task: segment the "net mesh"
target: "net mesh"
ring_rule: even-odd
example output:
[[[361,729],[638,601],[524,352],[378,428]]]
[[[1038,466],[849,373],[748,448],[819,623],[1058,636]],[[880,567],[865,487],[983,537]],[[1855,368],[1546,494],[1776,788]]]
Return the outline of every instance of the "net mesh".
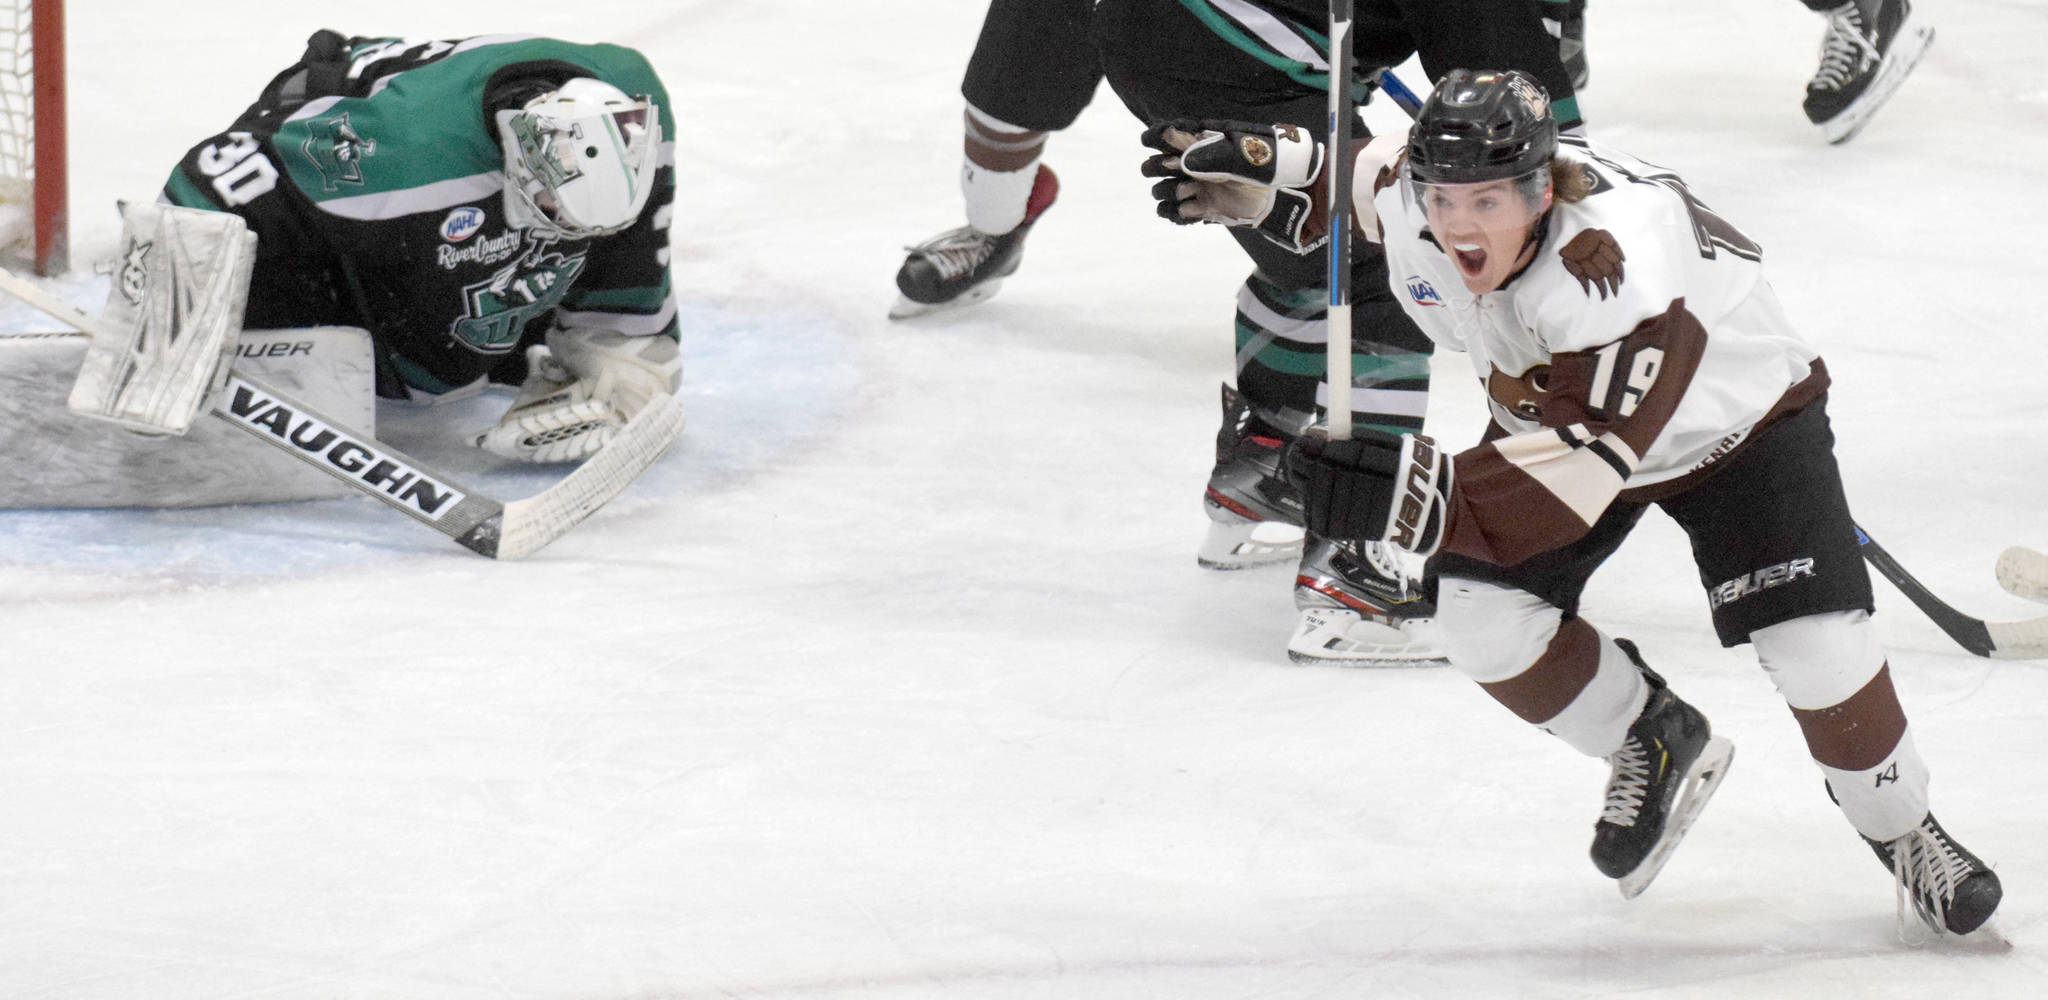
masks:
[[[33,12],[27,0],[0,5],[0,247],[17,255],[27,255],[33,244],[33,196],[35,133],[33,30]]]

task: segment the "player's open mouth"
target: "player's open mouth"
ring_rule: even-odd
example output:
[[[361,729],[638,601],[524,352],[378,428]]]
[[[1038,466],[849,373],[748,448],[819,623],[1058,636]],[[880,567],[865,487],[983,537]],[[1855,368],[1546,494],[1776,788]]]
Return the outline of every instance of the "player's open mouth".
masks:
[[[1465,273],[1475,275],[1483,270],[1487,257],[1485,249],[1475,244],[1465,243],[1453,244],[1453,256],[1460,267]]]

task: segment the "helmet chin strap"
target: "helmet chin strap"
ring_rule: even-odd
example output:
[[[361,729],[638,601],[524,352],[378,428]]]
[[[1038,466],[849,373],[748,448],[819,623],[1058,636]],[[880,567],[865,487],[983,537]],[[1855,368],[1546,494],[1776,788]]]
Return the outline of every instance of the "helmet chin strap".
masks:
[[[1542,214],[1531,223],[1523,243],[1516,253],[1517,267],[1501,282],[1503,286],[1524,271],[1534,262],[1533,249],[1540,245],[1547,236],[1551,214],[1550,209],[1547,205]],[[1527,261],[1521,260],[1524,254],[1530,255]]]

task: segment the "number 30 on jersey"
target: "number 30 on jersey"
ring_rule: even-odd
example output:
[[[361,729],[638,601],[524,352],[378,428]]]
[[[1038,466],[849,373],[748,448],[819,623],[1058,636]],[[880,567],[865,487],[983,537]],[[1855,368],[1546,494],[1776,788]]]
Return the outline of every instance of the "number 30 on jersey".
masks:
[[[256,139],[249,132],[229,132],[225,143],[213,143],[201,148],[195,157],[196,167],[211,179],[212,187],[226,205],[232,207],[245,205],[275,188],[278,175],[277,168],[262,151]]]

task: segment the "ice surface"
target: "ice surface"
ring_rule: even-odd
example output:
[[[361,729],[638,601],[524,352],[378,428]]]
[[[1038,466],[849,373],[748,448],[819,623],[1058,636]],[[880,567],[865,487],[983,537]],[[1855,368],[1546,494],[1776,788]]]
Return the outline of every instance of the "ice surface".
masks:
[[[1288,664],[1288,569],[1206,574],[1192,560],[1242,257],[1220,231],[1171,228],[1151,217],[1134,122],[1108,93],[1049,150],[1064,189],[1004,292],[970,314],[886,322],[899,247],[958,223],[959,76],[979,26],[980,2],[357,2],[342,20],[250,0],[148,5],[72,0],[73,260],[112,252],[115,198],[148,198],[188,145],[228,123],[317,27],[433,38],[507,30],[633,42],[654,58],[678,104],[675,276],[685,296],[688,432],[640,484],[528,563],[490,564],[366,500],[164,512],[0,512],[0,996],[12,998],[746,998],[2037,997],[2045,988],[2047,665],[1969,658],[1881,583],[1879,621],[1948,828],[1998,867],[2008,886],[1999,944],[1901,945],[1887,876],[1828,802],[1787,711],[1748,653],[1715,646],[1679,533],[1657,514],[1593,584],[1584,610],[1604,630],[1630,637],[1741,749],[1729,781],[1649,893],[1625,903],[1584,857],[1606,769],[1515,720],[1451,670],[1351,671]],[[1793,0],[1686,5],[1600,0],[1588,22],[1594,83],[1582,103],[1598,135],[1684,173],[1707,201],[1766,245],[1777,290],[1837,377],[1830,410],[1859,520],[1953,604],[1995,619],[2045,612],[1996,589],[1991,562],[2007,543],[2045,545],[2048,331],[2035,290],[2048,260],[2048,95],[2036,71],[2048,10],[2034,0],[1927,2],[1941,33],[1916,75],[1852,144],[1827,147],[1797,110],[1822,25]],[[1477,433],[1480,401],[1461,358],[1442,356],[1431,420],[1448,441]],[[432,449],[513,497],[547,480],[466,457],[457,433],[492,418],[472,410]],[[105,288],[83,268],[58,287],[95,309]],[[393,437],[443,431],[419,414],[385,415]],[[47,322],[0,303],[0,329]]]

